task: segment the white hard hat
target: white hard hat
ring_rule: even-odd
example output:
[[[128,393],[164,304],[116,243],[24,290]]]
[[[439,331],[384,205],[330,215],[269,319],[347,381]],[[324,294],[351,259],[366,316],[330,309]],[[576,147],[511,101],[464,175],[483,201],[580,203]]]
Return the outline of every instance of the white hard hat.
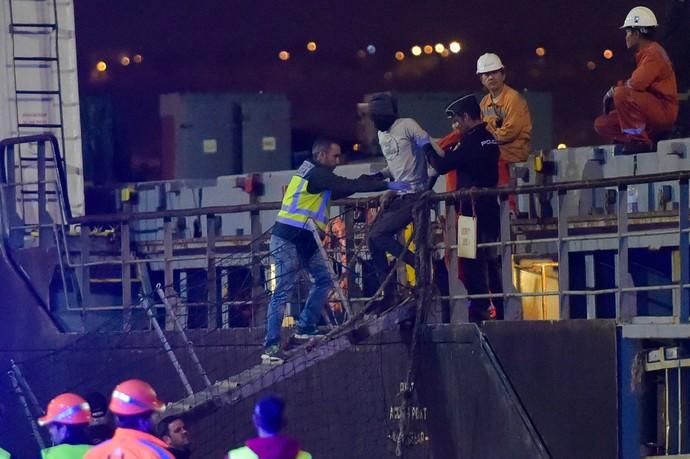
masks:
[[[631,9],[625,19],[623,26],[619,27],[622,29],[629,28],[657,27],[658,23],[656,17],[650,8],[642,6],[638,6]]]
[[[493,53],[486,53],[479,57],[477,64],[477,68],[476,73],[479,74],[497,71],[504,68],[499,56]]]

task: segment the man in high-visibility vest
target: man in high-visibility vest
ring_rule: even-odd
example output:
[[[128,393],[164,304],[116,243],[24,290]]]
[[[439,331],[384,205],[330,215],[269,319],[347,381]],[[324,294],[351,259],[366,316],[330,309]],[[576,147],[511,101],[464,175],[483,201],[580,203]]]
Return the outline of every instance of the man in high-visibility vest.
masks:
[[[289,183],[273,228],[270,243],[270,250],[274,260],[276,286],[267,313],[265,348],[262,358],[263,363],[283,363],[285,356],[280,347],[281,337],[280,333],[284,307],[295,286],[300,269],[306,269],[314,280],[304,308],[299,316],[295,338],[299,340],[307,340],[319,335],[317,324],[330,290],[333,286],[326,260],[322,257],[314,231],[324,232],[328,219],[327,212],[330,199],[343,198],[358,192],[374,192],[389,189],[400,190],[405,188],[405,184],[390,182],[368,176],[362,176],[357,179],[350,179],[337,175],[333,171],[341,161],[342,154],[340,144],[329,139],[318,139],[312,147],[312,158],[305,160]]]
[[[301,450],[298,440],[279,434],[284,425],[284,401],[276,396],[266,396],[256,404],[253,416],[253,422],[257,431],[258,437],[247,440],[246,446],[229,451],[225,459],[312,459],[311,453]]]
[[[91,447],[86,430],[92,418],[89,404],[79,395],[71,393],[63,393],[52,399],[48,405],[45,416],[38,419],[38,425],[47,426],[54,446],[41,450],[41,459],[82,459]]]
[[[117,426],[113,438],[93,447],[86,455],[84,459],[174,459],[174,457],[167,449],[165,442],[153,435],[154,424],[153,417],[154,413],[164,411],[165,407],[164,403],[158,399],[156,392],[146,381],[131,379],[118,384],[113,391],[109,406],[110,411],[115,415]]]

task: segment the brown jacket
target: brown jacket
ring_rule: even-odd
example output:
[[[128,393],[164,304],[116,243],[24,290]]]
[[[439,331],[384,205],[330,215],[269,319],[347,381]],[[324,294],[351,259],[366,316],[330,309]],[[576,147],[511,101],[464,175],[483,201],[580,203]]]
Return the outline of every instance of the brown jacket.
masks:
[[[526,102],[520,94],[509,86],[505,85],[497,97],[493,100],[490,94],[485,95],[480,104],[483,121],[487,123],[487,128],[499,143],[500,151],[500,159],[509,162],[518,162],[526,160],[531,149],[530,142],[532,130],[531,116]]]
[[[677,114],[678,108],[678,95],[676,79],[672,64],[664,48],[656,42],[652,42],[651,44],[643,48],[636,53],[636,60],[637,66],[632,75],[624,84],[629,88],[638,91],[645,91],[652,94],[666,104],[673,113]]]

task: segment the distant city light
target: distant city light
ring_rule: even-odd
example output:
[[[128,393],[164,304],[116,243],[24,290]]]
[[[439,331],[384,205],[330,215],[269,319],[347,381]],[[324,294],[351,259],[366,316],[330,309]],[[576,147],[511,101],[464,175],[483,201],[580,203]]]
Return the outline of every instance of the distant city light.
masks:
[[[557,147],[557,149],[566,149],[567,147],[568,146],[564,143],[559,143]]]
[[[316,42],[312,41],[311,41],[307,43],[307,50],[311,52],[315,52],[317,50],[317,46]]]
[[[422,54],[422,50],[420,46],[416,45],[411,48],[411,53],[415,56],[419,56]]]
[[[279,60],[286,61],[290,59],[290,53],[287,51],[283,50],[278,53]]]
[[[143,56],[140,54],[135,54],[133,57],[133,59],[134,63],[139,64],[143,61]]]
[[[357,143],[355,143],[352,148],[352,150],[356,152],[360,151],[361,147],[361,144]]]
[[[367,46],[366,50],[368,54],[372,55],[376,53],[376,47],[372,44],[371,44]]]
[[[455,41],[454,41],[449,44],[450,53],[451,52],[455,54],[456,54],[461,51],[461,46],[459,42]]]
[[[99,72],[105,72],[107,69],[107,65],[105,61],[98,61],[96,65],[96,70]]]
[[[397,61],[401,61],[405,59],[405,54],[401,51],[397,51],[394,56]]]
[[[441,56],[444,57],[448,57],[450,55],[450,51],[446,48],[442,51]]]
[[[607,49],[603,51],[603,57],[608,60],[612,59],[614,55],[613,51],[609,49]]]
[[[359,49],[356,54],[357,57],[362,59],[366,57],[367,54],[365,50],[361,49]]]
[[[593,61],[589,61],[586,63],[586,67],[590,70],[595,70],[596,68],[596,63]]]
[[[128,66],[129,65],[131,61],[129,57],[127,56],[122,56],[120,60],[120,64],[124,66]]]
[[[433,47],[430,45],[425,45],[423,49],[423,50],[425,54],[429,54],[433,53]]]
[[[445,46],[441,43],[438,43],[434,45],[434,50],[437,52],[435,53],[441,54],[445,50]]]
[[[536,47],[535,54],[540,57],[541,57],[545,56],[546,52],[545,48],[543,47],[538,47],[537,49]]]

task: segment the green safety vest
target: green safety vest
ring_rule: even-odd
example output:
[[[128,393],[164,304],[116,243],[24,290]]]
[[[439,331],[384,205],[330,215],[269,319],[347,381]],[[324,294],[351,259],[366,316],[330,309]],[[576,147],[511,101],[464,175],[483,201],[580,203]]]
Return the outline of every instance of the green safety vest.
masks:
[[[90,445],[78,445],[64,444],[44,449],[41,452],[42,459],[82,459],[92,446]]]
[[[308,221],[312,219],[321,230],[325,230],[328,218],[327,212],[331,191],[326,191],[316,194],[312,194],[307,191],[309,180],[304,178],[315,166],[312,162],[305,161],[300,167],[289,183],[282,201],[281,209],[275,221],[300,228],[309,228]]]
[[[10,459],[11,457],[10,453],[5,450],[2,448],[0,448],[0,459]]]
[[[245,446],[240,448],[229,451],[228,455],[229,459],[257,459],[260,457],[249,448]],[[305,451],[300,451],[295,459],[312,459],[312,455]]]

